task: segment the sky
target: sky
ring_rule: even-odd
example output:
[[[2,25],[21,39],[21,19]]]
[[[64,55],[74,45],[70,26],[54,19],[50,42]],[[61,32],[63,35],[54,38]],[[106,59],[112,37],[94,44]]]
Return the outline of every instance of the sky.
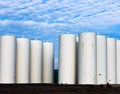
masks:
[[[14,35],[17,37],[24,37],[28,38],[32,40],[34,39],[38,39],[43,41],[47,41],[54,42],[55,46],[55,68],[58,68],[58,43],[59,45],[58,38],[59,34],[70,33],[77,35],[81,32],[96,32],[97,34],[101,34],[109,37],[113,37],[119,39],[120,39],[120,0],[0,0],[0,35]]]

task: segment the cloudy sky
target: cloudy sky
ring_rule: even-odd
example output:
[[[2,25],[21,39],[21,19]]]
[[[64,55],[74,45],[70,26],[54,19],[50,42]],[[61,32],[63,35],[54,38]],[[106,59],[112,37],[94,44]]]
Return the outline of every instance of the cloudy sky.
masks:
[[[45,41],[51,41],[55,43],[55,62],[57,63],[57,56],[58,52],[57,53],[58,47],[58,35],[64,33],[71,33],[76,35],[81,32],[96,32],[96,33],[105,35],[110,37],[114,37],[120,39],[120,0],[0,0],[0,35],[4,35],[8,34],[10,35],[14,35],[17,37],[24,37],[32,39],[39,39]],[[57,64],[56,64],[55,63],[55,68],[57,68]]]

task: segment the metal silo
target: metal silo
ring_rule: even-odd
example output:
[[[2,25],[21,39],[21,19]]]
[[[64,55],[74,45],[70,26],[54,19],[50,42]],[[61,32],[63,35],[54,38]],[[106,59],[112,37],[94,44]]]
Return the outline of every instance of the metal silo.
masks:
[[[90,32],[83,32],[79,34],[79,47],[78,45],[79,49],[79,54],[78,59],[79,57],[78,68],[78,84],[96,84],[96,33]]]

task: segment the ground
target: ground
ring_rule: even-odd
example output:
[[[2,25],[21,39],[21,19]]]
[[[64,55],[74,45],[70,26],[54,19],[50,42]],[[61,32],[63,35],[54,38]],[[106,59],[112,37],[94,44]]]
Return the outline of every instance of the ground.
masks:
[[[0,84],[0,94],[120,94],[120,85],[108,85],[110,84],[106,85],[66,85],[50,84]]]

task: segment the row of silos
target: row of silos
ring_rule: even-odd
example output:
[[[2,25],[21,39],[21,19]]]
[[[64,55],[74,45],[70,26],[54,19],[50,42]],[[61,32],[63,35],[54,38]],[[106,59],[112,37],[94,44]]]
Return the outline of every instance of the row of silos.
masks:
[[[75,83],[82,84],[104,84],[108,83],[113,84],[120,84],[120,75],[119,77],[120,71],[120,58],[119,60],[120,54],[120,40],[116,40],[115,38],[109,38],[105,36],[101,35],[96,35],[96,33],[90,32],[82,32],[76,37],[75,35],[71,34],[61,34],[59,37],[59,60],[58,65],[59,63],[58,82],[60,84],[77,84]],[[14,36],[1,36],[0,39],[0,83],[53,83],[53,73],[54,65],[53,67],[54,57],[54,47],[53,43],[49,42],[43,42],[39,40],[30,40],[27,38],[17,38]]]
[[[53,83],[53,73],[54,66],[53,68],[54,59],[53,61],[54,55],[54,46],[52,42],[43,42],[39,40],[30,40],[27,38],[16,38],[15,36],[11,36],[7,35],[8,36],[1,36],[0,39],[0,83]]]
[[[115,84],[120,84],[120,40],[114,39],[116,38],[111,38],[101,35],[96,35],[96,33],[92,32],[82,32],[76,37],[75,35],[71,34],[63,34],[59,36],[59,76],[58,83],[61,84],[75,84],[76,82],[76,76],[77,78],[77,83],[80,84],[108,84],[106,83]]]

